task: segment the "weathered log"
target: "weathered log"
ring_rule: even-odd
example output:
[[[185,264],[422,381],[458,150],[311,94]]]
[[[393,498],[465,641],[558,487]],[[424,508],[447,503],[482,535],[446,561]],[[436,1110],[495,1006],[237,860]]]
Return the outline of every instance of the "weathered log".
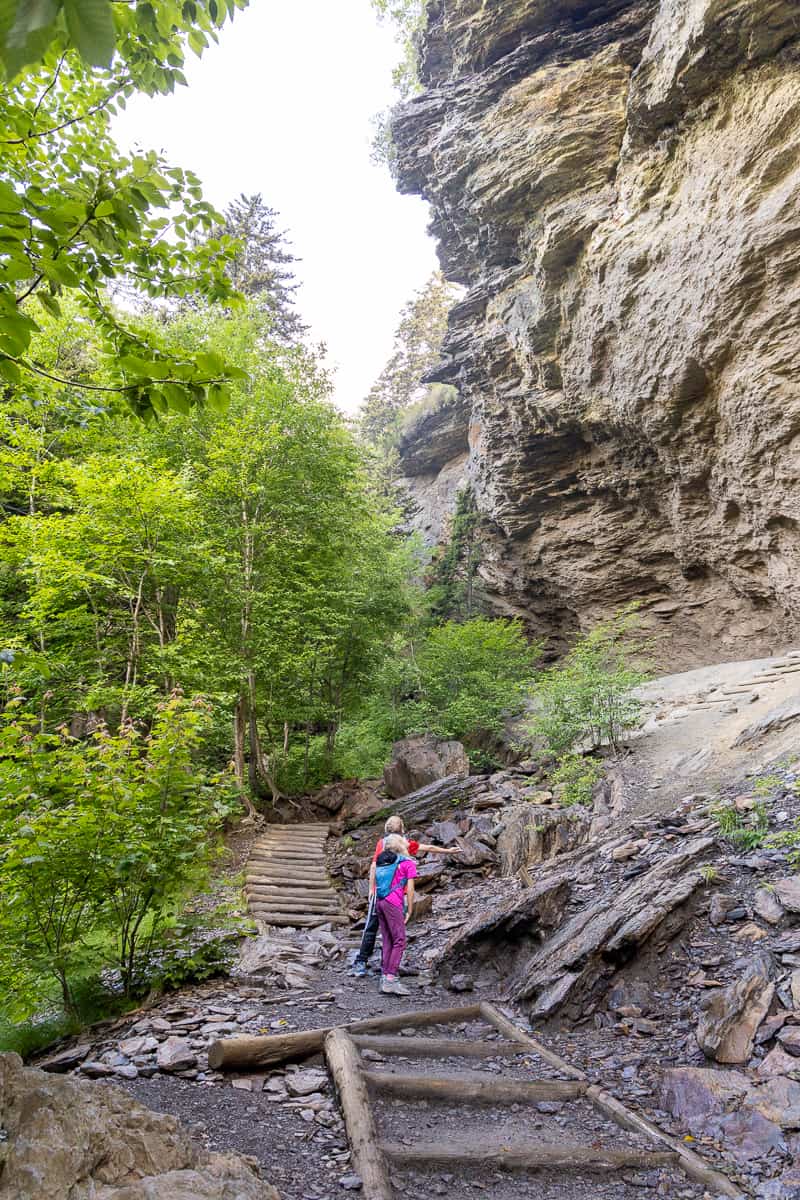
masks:
[[[365,1071],[364,1075],[368,1084],[378,1090],[397,1097],[436,1099],[454,1102],[501,1103],[531,1103],[554,1100],[562,1101],[579,1098],[586,1090],[586,1083],[551,1080],[478,1080],[470,1078],[445,1078],[423,1075]]]
[[[338,899],[339,895],[329,882],[324,887],[312,886],[307,886],[305,880],[301,885],[296,880],[287,882],[285,886],[281,883],[277,883],[257,877],[246,877],[245,884],[245,890],[257,890],[277,892],[288,897],[298,897],[320,898],[328,896]]]
[[[275,910],[251,909],[253,917],[264,924],[279,926],[300,928],[330,923],[339,924],[348,924],[349,920],[348,916],[324,913],[306,915]]]
[[[352,1040],[359,1049],[369,1049],[380,1054],[430,1058],[466,1057],[473,1058],[500,1058],[528,1052],[528,1048],[523,1043],[516,1043],[421,1037],[384,1037],[362,1034],[352,1034]]]
[[[335,1082],[344,1116],[355,1170],[361,1179],[365,1200],[393,1200],[394,1194],[385,1161],[381,1152],[364,1079],[360,1067],[359,1055],[345,1030],[337,1027],[326,1036],[324,1044],[325,1057]]]
[[[557,1070],[574,1080],[587,1081],[585,1073],[574,1067],[558,1055],[549,1050],[536,1039],[525,1033],[493,1006],[487,1002],[482,1002],[479,1007],[480,1015],[498,1031],[503,1034],[513,1043],[521,1044]]]
[[[243,1036],[211,1042],[208,1054],[209,1065],[216,1070],[255,1070],[260,1067],[298,1060],[322,1052],[324,1039],[334,1026],[324,1028],[274,1036]],[[402,1012],[358,1020],[345,1026],[348,1031],[361,1033],[396,1030],[405,1027],[421,1027],[475,1019],[480,1015],[480,1005],[474,1004],[445,1009]]]
[[[589,1148],[583,1145],[563,1142],[555,1146],[521,1142],[505,1146],[492,1147],[459,1145],[449,1142],[427,1143],[415,1141],[412,1147],[382,1141],[380,1148],[383,1156],[395,1163],[408,1162],[411,1155],[415,1164],[434,1163],[441,1165],[488,1167],[510,1170],[529,1170],[534,1169],[588,1171],[614,1171],[628,1168],[651,1169],[677,1164],[677,1154],[669,1152]]]
[[[745,1194],[723,1174],[708,1166],[700,1156],[680,1142],[666,1134],[645,1118],[636,1113],[595,1085],[590,1085],[585,1095],[598,1110],[629,1130],[642,1134],[671,1149],[676,1155],[680,1165],[688,1176],[704,1186],[713,1194],[726,1196],[734,1200],[746,1200]]]
[[[303,890],[277,887],[273,885],[263,885],[251,884],[246,886],[245,893],[248,897],[270,900],[283,900],[294,903],[311,903],[317,905],[332,904],[340,908],[339,895],[330,889]]]
[[[398,815],[402,818],[407,829],[420,825],[425,825],[443,809],[452,805],[453,801],[462,800],[467,804],[473,795],[484,783],[483,778],[471,777],[465,779],[452,774],[400,799],[392,801],[390,805],[376,813],[354,819],[346,824],[345,829],[350,830],[365,824],[371,824],[384,819],[390,815]]]
[[[312,900],[308,898],[288,898],[279,893],[247,892],[248,905],[254,912],[261,908],[274,910],[279,909],[284,913],[311,914],[329,913],[342,914],[342,908],[336,899]]]
[[[688,1176],[707,1187],[712,1193],[724,1195],[736,1200],[745,1200],[743,1193],[722,1174],[712,1169],[692,1150],[663,1132],[645,1118],[636,1113],[595,1085],[586,1087],[585,1096],[598,1110],[624,1128],[644,1135],[659,1145],[663,1145],[676,1155],[682,1168]],[[529,1046],[531,1050],[561,1073],[588,1083],[587,1076],[564,1059],[522,1031],[491,1004],[485,1002],[480,1005],[480,1014],[500,1032]]]

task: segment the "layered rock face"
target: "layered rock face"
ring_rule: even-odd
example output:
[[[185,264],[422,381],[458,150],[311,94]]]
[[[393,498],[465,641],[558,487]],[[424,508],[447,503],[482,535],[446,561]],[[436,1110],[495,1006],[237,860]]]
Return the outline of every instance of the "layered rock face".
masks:
[[[452,314],[439,380],[456,386],[462,398],[407,441],[403,459],[420,507],[416,522],[432,541],[442,534],[441,511],[465,482],[473,485],[484,520],[483,583],[498,611],[520,615],[555,647],[631,599],[642,599],[646,620],[660,636],[662,661],[674,667],[777,650],[794,641],[800,628],[800,120],[800,10],[793,0],[431,0],[422,50],[424,93],[403,108],[394,120],[401,188],[429,199],[444,272],[469,290]]]

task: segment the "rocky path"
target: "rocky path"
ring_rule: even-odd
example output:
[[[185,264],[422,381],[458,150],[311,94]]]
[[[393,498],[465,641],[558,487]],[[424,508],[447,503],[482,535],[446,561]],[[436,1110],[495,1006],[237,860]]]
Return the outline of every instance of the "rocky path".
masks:
[[[301,825],[272,826],[254,843],[247,863],[245,891],[249,910],[255,919],[265,925],[300,928],[318,926],[325,923],[346,923],[348,919],[342,909],[338,893],[334,889],[328,876],[324,849],[329,827],[324,824],[305,824]]]

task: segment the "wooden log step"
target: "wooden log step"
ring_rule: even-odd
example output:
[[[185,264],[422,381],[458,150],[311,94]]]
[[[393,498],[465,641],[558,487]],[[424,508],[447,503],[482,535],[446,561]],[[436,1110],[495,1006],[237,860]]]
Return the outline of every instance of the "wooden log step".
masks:
[[[315,863],[322,863],[326,862],[324,854],[305,850],[254,850],[249,858],[271,859],[280,858],[299,858],[311,860]]]
[[[320,870],[326,870],[326,861],[323,855],[318,856],[302,854],[292,854],[284,852],[272,854],[260,853],[251,854],[247,862],[251,863],[278,864],[289,865],[295,868],[300,865],[308,865]]]
[[[323,896],[317,900],[310,897],[294,898],[279,894],[273,898],[266,896],[262,893],[247,893],[248,904],[252,908],[268,908],[281,912],[326,911],[341,913],[343,910],[338,898]]]
[[[330,923],[337,924],[349,924],[349,918],[343,915],[324,913],[303,915],[298,913],[289,913],[277,911],[265,911],[260,910],[252,912],[253,918],[265,924],[301,928]]]
[[[382,1154],[357,1051],[345,1030],[337,1027],[328,1034],[324,1043],[325,1057],[334,1079],[344,1115],[354,1166],[361,1180],[367,1200],[393,1200],[395,1193],[390,1181],[386,1163]]]
[[[449,1166],[491,1167],[510,1170],[526,1170],[534,1169],[601,1172],[628,1169],[649,1169],[678,1165],[678,1155],[672,1152],[593,1148],[576,1143],[561,1142],[555,1145],[527,1142],[494,1147],[460,1145],[449,1142],[420,1142],[415,1140],[413,1147],[414,1164],[431,1163]],[[392,1163],[409,1163],[409,1147],[398,1143],[380,1142],[380,1151]]]
[[[268,847],[285,845],[290,846],[297,846],[302,848],[309,847],[323,849],[325,844],[326,839],[321,837],[309,837],[305,838],[295,837],[272,837],[268,838],[260,839],[253,845]]]
[[[330,899],[338,902],[340,898],[339,894],[332,888],[317,888],[309,889],[299,886],[288,886],[284,887],[256,882],[247,882],[245,887],[246,894],[267,894],[274,897],[282,896],[288,899],[305,899],[317,901]]]
[[[529,1103],[554,1100],[560,1101],[576,1099],[585,1093],[588,1085],[574,1081],[542,1080],[533,1081],[492,1079],[484,1081],[470,1078],[444,1077],[371,1071],[365,1071],[364,1076],[369,1085],[388,1095],[406,1098],[438,1099],[453,1102],[466,1102],[496,1104]]]
[[[334,1026],[304,1031],[291,1034],[264,1036],[241,1036],[219,1040],[209,1046],[209,1065],[216,1070],[251,1069],[299,1060],[322,1051],[324,1039]],[[360,1020],[345,1026],[350,1032],[366,1033],[396,1030],[406,1027],[420,1027],[472,1020],[480,1016],[480,1005],[472,1004],[443,1009],[413,1010]]]
[[[312,859],[316,861],[326,861],[324,851],[318,849],[297,847],[254,847],[249,857],[258,857],[265,858],[282,857],[303,858]]]
[[[439,1058],[459,1057],[478,1058],[506,1057],[529,1052],[523,1043],[480,1041],[439,1038],[388,1036],[383,1037],[366,1034],[352,1034],[352,1040],[359,1049],[368,1049],[384,1055],[398,1055],[410,1057]]]
[[[273,874],[260,874],[246,875],[246,884],[253,884],[257,886],[264,886],[280,888],[284,886],[291,887],[297,887],[299,881],[297,875]],[[320,877],[304,877],[302,881],[303,890],[332,891],[330,880]]]
[[[343,915],[342,907],[336,902],[291,901],[285,898],[268,899],[256,896],[249,898],[249,908],[255,914],[264,911],[278,911],[291,914],[316,916],[324,914]]]

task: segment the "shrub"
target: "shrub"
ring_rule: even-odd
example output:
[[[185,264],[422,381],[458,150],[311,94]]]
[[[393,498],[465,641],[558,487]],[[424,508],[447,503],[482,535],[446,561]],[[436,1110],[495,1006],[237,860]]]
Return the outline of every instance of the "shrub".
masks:
[[[576,754],[561,756],[556,770],[552,774],[550,782],[555,785],[564,785],[564,789],[560,797],[560,803],[566,806],[578,805],[591,806],[593,789],[603,774],[603,766],[599,761]]]
[[[638,623],[635,609],[631,606],[579,639],[562,662],[545,672],[536,690],[538,710],[531,723],[531,732],[545,740],[550,753],[559,756],[566,754],[579,743],[593,749],[607,743],[618,753],[625,733],[638,724],[641,718],[641,703],[633,694],[635,688],[647,680],[648,672],[634,661],[633,635]]]
[[[193,759],[208,715],[204,704],[175,695],[162,705],[147,737],[128,724],[114,734],[101,728],[87,741],[75,741],[63,730],[55,734],[42,733],[35,717],[27,713],[19,696],[7,706],[0,735],[0,954],[5,984],[17,989],[18,1006],[31,1012],[45,991],[47,977],[57,980],[65,1012],[72,1017],[79,1011],[72,981],[99,969],[112,946],[126,995],[133,989],[137,960],[190,885],[201,878],[208,867],[212,834],[229,810],[194,768]]]

